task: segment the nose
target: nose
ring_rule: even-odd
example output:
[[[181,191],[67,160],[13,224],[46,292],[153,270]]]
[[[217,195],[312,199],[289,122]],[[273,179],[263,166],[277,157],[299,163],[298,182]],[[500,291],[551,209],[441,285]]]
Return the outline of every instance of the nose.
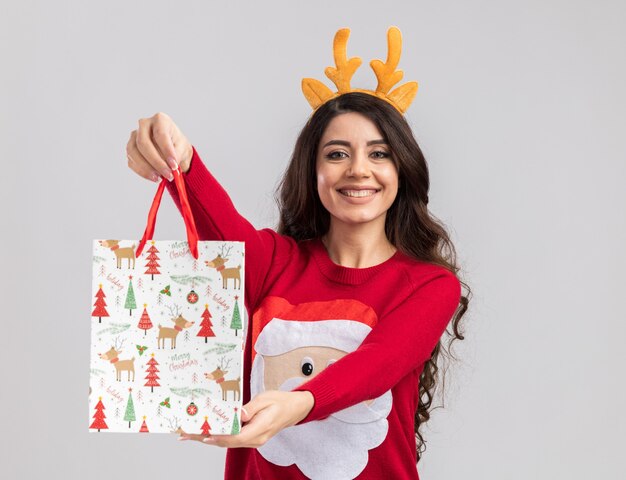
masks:
[[[349,165],[348,175],[358,177],[365,177],[369,176],[369,165],[366,153],[360,150],[355,152],[353,156]]]

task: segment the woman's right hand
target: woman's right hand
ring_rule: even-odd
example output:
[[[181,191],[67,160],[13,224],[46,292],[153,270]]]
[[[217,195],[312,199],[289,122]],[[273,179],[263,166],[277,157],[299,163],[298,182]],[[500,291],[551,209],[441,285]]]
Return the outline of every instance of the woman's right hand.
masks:
[[[139,128],[132,131],[126,149],[129,167],[135,172],[142,177],[156,182],[160,181],[161,176],[171,181],[173,177],[172,171],[179,167],[184,174],[189,168],[193,152],[192,145],[169,116],[161,111],[149,118],[139,118]]]

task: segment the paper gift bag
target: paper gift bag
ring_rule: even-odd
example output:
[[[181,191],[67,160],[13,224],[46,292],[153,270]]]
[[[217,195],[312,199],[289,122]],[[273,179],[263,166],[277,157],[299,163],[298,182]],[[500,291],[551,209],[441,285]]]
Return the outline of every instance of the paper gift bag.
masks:
[[[243,351],[245,335],[244,278],[244,243],[227,241],[199,241],[181,173],[175,171],[175,178],[187,231],[187,240],[152,240],[157,212],[167,179],[161,181],[149,213],[148,223],[142,240],[101,239],[93,241],[93,251],[89,417],[89,432],[179,432],[211,434],[235,434],[239,432],[243,385]]]

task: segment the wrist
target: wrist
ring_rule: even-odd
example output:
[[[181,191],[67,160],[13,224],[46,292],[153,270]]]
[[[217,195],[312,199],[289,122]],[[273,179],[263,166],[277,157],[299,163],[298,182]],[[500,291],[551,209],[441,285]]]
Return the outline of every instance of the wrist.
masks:
[[[314,406],[315,402],[315,399],[313,395],[310,391],[303,390],[297,391],[291,393],[297,394],[296,399],[298,415],[292,425],[294,425],[298,423],[305,418],[306,418]]]
[[[179,165],[182,173],[187,173],[188,169],[189,171],[191,161],[193,156],[193,148],[191,144],[189,144],[188,147],[187,152],[186,152],[184,157],[180,163]]]

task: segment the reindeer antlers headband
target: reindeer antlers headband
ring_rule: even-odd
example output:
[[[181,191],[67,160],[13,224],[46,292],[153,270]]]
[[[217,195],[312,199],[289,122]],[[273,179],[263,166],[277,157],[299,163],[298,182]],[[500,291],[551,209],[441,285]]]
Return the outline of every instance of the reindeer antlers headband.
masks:
[[[342,28],[336,32],[333,44],[333,51],[336,68],[328,66],[325,70],[325,74],[337,87],[338,91],[334,93],[323,83],[313,78],[302,78],[302,90],[307,100],[314,110],[331,99],[348,92],[361,92],[376,96],[386,101],[392,105],[401,113],[405,113],[417,93],[418,83],[414,81],[405,83],[388,93],[392,86],[399,82],[403,77],[403,70],[396,70],[400,58],[402,42],[400,30],[392,25],[387,31],[388,51],[386,62],[376,59],[371,61],[370,65],[374,71],[378,80],[376,91],[349,87],[351,78],[362,62],[360,57],[347,58],[347,42],[350,32],[350,28]]]

